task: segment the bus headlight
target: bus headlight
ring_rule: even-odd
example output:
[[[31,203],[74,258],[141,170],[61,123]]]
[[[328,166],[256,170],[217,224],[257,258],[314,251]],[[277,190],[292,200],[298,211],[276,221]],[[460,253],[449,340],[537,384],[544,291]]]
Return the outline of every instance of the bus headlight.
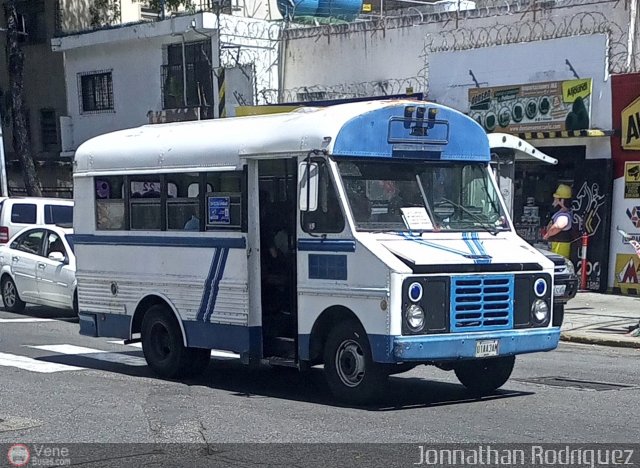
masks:
[[[413,304],[408,306],[405,312],[405,321],[409,329],[413,332],[418,332],[422,330],[424,326],[425,322],[425,315],[423,310],[419,305]]]
[[[547,321],[549,317],[549,308],[548,303],[541,299],[538,299],[533,302],[531,309],[532,318],[536,324],[541,324]]]

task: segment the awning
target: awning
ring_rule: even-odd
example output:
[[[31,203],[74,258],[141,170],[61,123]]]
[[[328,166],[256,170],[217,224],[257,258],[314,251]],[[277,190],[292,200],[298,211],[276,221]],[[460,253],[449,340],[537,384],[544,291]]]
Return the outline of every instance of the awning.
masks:
[[[514,150],[516,161],[539,161],[555,165],[558,163],[557,159],[551,157],[542,152],[525,141],[521,138],[514,135],[502,133],[492,133],[487,135],[489,140],[489,145],[492,150],[502,148]]]
[[[565,131],[543,132],[531,132],[519,133],[518,136],[523,139],[529,140],[536,139],[547,139],[570,138],[595,137],[609,137],[614,134],[614,130],[585,129],[583,130]]]

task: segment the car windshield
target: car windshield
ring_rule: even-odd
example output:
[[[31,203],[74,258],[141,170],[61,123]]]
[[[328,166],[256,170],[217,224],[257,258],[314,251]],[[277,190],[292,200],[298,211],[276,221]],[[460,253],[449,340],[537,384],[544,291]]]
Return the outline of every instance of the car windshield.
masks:
[[[350,207],[358,230],[367,231],[397,231],[406,232],[447,230],[456,231],[487,231],[494,234],[501,230],[508,230],[509,226],[494,185],[490,178],[487,165],[480,163],[452,162],[402,162],[349,160],[339,162],[338,166],[346,191]]]

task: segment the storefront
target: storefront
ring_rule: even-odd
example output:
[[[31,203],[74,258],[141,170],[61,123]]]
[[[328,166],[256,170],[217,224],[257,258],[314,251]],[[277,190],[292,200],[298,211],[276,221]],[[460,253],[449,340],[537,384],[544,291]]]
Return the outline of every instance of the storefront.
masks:
[[[612,75],[613,125],[616,133],[611,137],[611,144],[614,170],[613,193],[613,224],[611,243],[611,257],[612,271],[610,275],[610,283],[615,293],[640,295],[640,257],[635,251],[632,245],[618,233],[618,229],[630,235],[632,239],[640,240],[640,74]]]
[[[561,183],[572,188],[571,211],[578,231],[587,233],[589,237],[587,272],[587,289],[605,291],[608,277],[612,166],[608,151],[593,152],[596,140],[604,140],[613,132],[591,128],[591,111],[592,79],[581,79],[485,88],[473,88],[469,90],[469,114],[490,133],[501,132],[517,135],[556,160],[558,164],[550,164],[542,158],[530,158],[515,164],[513,170],[513,218],[519,234],[532,244],[541,244],[544,231],[553,213],[553,194]],[[573,243],[571,258],[578,269],[582,266],[578,259],[580,239]]]

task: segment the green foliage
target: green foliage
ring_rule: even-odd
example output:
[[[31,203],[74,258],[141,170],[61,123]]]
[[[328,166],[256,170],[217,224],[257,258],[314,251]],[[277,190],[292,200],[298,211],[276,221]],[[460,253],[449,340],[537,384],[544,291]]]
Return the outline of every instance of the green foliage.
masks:
[[[192,6],[192,2],[189,0],[164,0],[164,2],[161,0],[149,0],[146,2],[150,8],[157,9],[159,10],[163,2],[164,4],[164,9],[170,11],[174,11],[182,6],[189,8],[188,7]]]
[[[89,7],[90,23],[92,27],[99,27],[111,25],[119,22],[121,18],[120,13],[120,4],[119,0],[94,0],[92,5]]]

